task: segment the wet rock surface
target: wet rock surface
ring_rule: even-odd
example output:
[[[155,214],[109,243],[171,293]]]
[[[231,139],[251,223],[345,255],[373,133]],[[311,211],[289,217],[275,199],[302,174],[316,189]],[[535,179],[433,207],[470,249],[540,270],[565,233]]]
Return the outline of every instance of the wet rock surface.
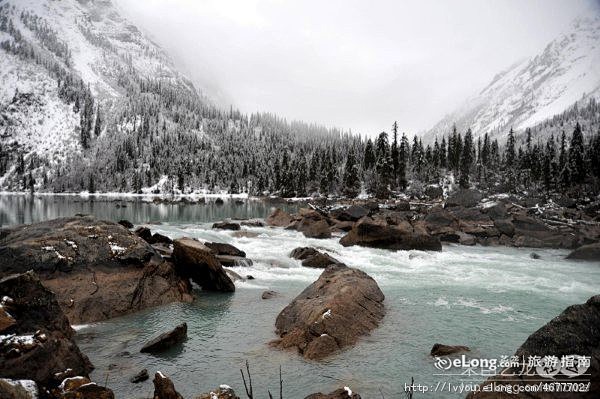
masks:
[[[302,261],[302,265],[306,267],[319,268],[325,268],[332,264],[340,264],[341,262],[327,254],[319,251],[314,248],[308,247],[300,247],[295,249],[290,253],[290,257],[297,259]]]
[[[584,378],[592,383],[588,392],[535,392],[530,392],[506,394],[500,394],[493,392],[481,392],[474,396],[469,394],[466,398],[498,398],[502,399],[515,398],[534,398],[539,399],[562,398],[566,399],[575,398],[591,399],[600,397],[600,294],[589,299],[586,303],[569,306],[559,315],[531,335],[527,339],[517,350],[514,355],[521,359],[527,359],[531,356],[539,356],[543,358],[547,356],[556,356],[559,360],[558,368],[561,368],[560,359],[564,356],[578,355],[583,356],[589,356],[589,366],[584,369],[575,367],[570,376],[562,371],[555,373],[548,381],[568,383],[573,380],[573,375],[580,371],[590,375]],[[516,376],[501,376],[491,377],[481,385],[490,385],[494,380],[498,384],[537,385],[540,379],[539,368],[536,374],[530,376],[524,375],[520,372],[522,365],[506,371]],[[570,373],[567,369],[566,373]]]
[[[235,286],[224,270],[221,264],[217,259],[211,249],[198,241],[190,238],[181,238],[174,241],[173,260],[179,275],[190,278],[204,289],[216,291],[231,292],[235,291]]]
[[[102,320],[150,307],[177,301],[192,301],[191,289],[186,281],[177,275],[172,264],[165,262],[150,244],[117,223],[102,221],[89,216],[62,218],[34,224],[14,227],[0,240],[0,277],[11,273],[33,270],[38,274],[44,285],[56,293],[57,299],[71,323],[78,324]]]
[[[87,376],[93,367],[87,357],[81,353],[73,339],[74,333],[53,292],[47,289],[33,272],[8,276],[0,280],[0,297],[10,298],[5,307],[14,319],[16,323],[2,332],[3,338],[0,343],[0,376],[12,379],[30,379],[43,386],[50,388],[59,385],[56,375],[69,368],[78,375]]]
[[[164,351],[169,349],[172,347],[181,343],[187,339],[187,323],[182,323],[174,328],[173,330],[163,333],[144,344],[140,351],[140,352],[145,353],[156,353]]]
[[[292,301],[278,316],[275,324],[277,331],[281,338],[272,344],[280,348],[295,348],[307,359],[320,359],[332,354],[345,347],[355,344],[361,336],[365,335],[378,326],[384,315],[383,294],[375,281],[364,272],[337,263],[326,268],[319,278]]]

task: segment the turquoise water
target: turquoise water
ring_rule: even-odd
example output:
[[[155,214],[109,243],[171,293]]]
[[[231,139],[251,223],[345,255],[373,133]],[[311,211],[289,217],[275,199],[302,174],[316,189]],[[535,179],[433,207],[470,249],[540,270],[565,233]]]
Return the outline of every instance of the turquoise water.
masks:
[[[190,304],[173,304],[81,328],[77,331],[79,345],[96,367],[91,377],[102,384],[106,381],[119,398],[147,398],[152,396],[152,383],[130,384],[127,379],[145,367],[151,375],[158,369],[172,378],[178,391],[187,399],[223,384],[231,385],[239,395],[244,392],[239,370],[247,359],[250,363],[256,398],[267,398],[267,390],[278,391],[278,366],[282,367],[285,399],[304,398],[308,393],[348,386],[366,399],[380,398],[380,389],[387,398],[402,398],[404,384],[414,377],[415,383],[435,384],[439,381],[460,382],[460,377],[439,377],[428,353],[435,342],[471,346],[473,358],[494,358],[513,354],[529,335],[572,304],[581,303],[600,291],[600,264],[564,261],[565,250],[536,250],[541,260],[530,259],[531,249],[446,246],[441,254],[416,251],[389,251],[356,247],[344,248],[338,242],[339,236],[326,240],[307,239],[297,232],[270,228],[250,228],[260,235],[255,238],[234,238],[231,232],[210,230],[211,217],[191,223],[168,213],[162,216],[163,224],[151,226],[153,230],[173,237],[190,236],[207,240],[229,242],[244,250],[255,263],[252,267],[234,269],[241,275],[252,274],[256,280],[236,283],[235,294],[219,294],[197,291],[197,300]],[[295,247],[311,245],[323,248],[347,264],[364,270],[377,281],[385,295],[386,315],[380,327],[353,347],[321,362],[306,361],[295,353],[270,348],[267,343],[275,338],[274,322],[277,315],[295,296],[318,277],[320,271],[303,267],[286,255]],[[184,321],[188,323],[188,341],[159,357],[138,352],[146,340]],[[415,394],[414,398],[463,398],[467,394],[437,393]],[[267,289],[278,291],[281,295],[267,301],[260,298],[262,291]],[[265,217],[269,206],[248,216]],[[469,379],[479,383],[484,377],[475,376]]]

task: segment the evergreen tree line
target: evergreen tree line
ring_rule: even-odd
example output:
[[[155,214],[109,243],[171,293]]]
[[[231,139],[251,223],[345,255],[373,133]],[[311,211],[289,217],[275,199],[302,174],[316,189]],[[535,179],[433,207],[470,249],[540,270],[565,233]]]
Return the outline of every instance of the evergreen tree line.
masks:
[[[20,189],[37,189],[53,191],[110,191],[137,192],[167,179],[169,191],[187,192],[197,189],[243,191],[254,195],[277,194],[285,197],[314,195],[341,195],[353,197],[364,191],[381,199],[404,192],[419,194],[423,186],[455,180],[462,187],[476,187],[496,191],[540,190],[565,193],[575,188],[597,194],[600,162],[598,134],[584,136],[579,123],[568,138],[565,132],[544,139],[535,126],[536,140],[529,129],[522,139],[510,131],[506,142],[502,146],[488,135],[475,139],[470,129],[460,134],[455,127],[449,134],[426,145],[416,135],[411,140],[393,124],[390,134],[383,132],[373,139],[312,124],[286,120],[267,113],[244,114],[232,108],[225,110],[218,108],[199,95],[190,83],[182,79],[142,77],[133,66],[130,54],[122,54],[105,38],[80,25],[82,32],[95,45],[103,48],[105,57],[114,57],[112,74],[116,85],[122,89],[123,97],[103,110],[87,85],[69,69],[70,50],[44,21],[28,14],[21,14],[21,21],[40,38],[41,47],[30,44],[13,24],[5,7],[0,14],[0,29],[13,38],[0,44],[4,50],[42,66],[56,79],[61,99],[71,105],[80,118],[79,138],[82,152],[71,154],[67,160],[57,165],[31,154],[25,156],[19,149],[5,143],[0,149],[0,176],[7,172],[9,165],[16,165],[15,172]],[[582,109],[592,115],[598,104],[591,103]],[[562,121],[551,122],[553,129]]]

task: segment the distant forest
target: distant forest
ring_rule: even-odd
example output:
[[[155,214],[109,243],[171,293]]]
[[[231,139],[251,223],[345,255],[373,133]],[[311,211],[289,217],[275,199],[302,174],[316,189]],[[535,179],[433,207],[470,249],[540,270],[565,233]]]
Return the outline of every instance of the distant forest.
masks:
[[[245,115],[234,109],[222,110],[206,101],[186,82],[140,76],[122,54],[123,63],[114,67],[115,81],[122,90],[122,99],[111,105],[95,98],[90,89],[71,68],[71,51],[49,26],[35,16],[23,12],[19,18],[37,37],[42,46],[33,46],[13,23],[7,11],[0,15],[0,30],[9,34],[11,39],[0,43],[2,49],[23,59],[44,67],[57,82],[61,98],[80,118],[79,137],[81,152],[71,154],[63,163],[51,162],[7,140],[0,141],[0,176],[8,175],[5,184],[9,189],[58,192],[99,191],[141,192],[151,186],[158,193],[189,193],[199,189],[288,197],[327,195],[354,197],[363,192],[383,199],[402,193],[419,196],[431,185],[441,186],[455,181],[462,187],[475,187],[494,192],[530,191],[567,193],[574,190],[580,195],[584,193],[598,194],[600,186],[600,132],[583,132],[578,122],[573,130],[554,135],[555,128],[562,125],[561,120],[550,121],[553,130],[549,136],[540,134],[541,125],[536,127],[534,140],[530,129],[517,139],[511,128],[502,144],[486,135],[475,140],[471,131],[457,133],[456,129],[426,145],[416,136],[410,138],[399,132],[398,124],[394,123],[389,134],[383,131],[374,139],[302,122],[290,122],[267,113]],[[599,105],[592,100],[564,118],[575,119],[589,114],[598,117]],[[112,51],[110,43],[88,31],[86,37],[107,52]],[[13,102],[20,102],[27,93],[16,93]]]

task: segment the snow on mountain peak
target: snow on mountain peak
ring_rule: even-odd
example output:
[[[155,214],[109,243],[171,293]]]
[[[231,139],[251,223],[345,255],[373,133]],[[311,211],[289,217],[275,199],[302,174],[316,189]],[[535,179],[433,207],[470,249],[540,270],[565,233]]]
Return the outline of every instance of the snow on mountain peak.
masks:
[[[577,101],[600,97],[600,20],[600,16],[578,18],[573,22],[570,29],[548,44],[542,52],[531,58],[517,63],[495,76],[491,83],[475,96],[469,99],[455,112],[445,117],[423,136],[427,140],[449,133],[454,123],[461,132],[470,127],[476,137],[487,133],[503,137],[512,126],[517,131],[533,125],[564,111]]]

